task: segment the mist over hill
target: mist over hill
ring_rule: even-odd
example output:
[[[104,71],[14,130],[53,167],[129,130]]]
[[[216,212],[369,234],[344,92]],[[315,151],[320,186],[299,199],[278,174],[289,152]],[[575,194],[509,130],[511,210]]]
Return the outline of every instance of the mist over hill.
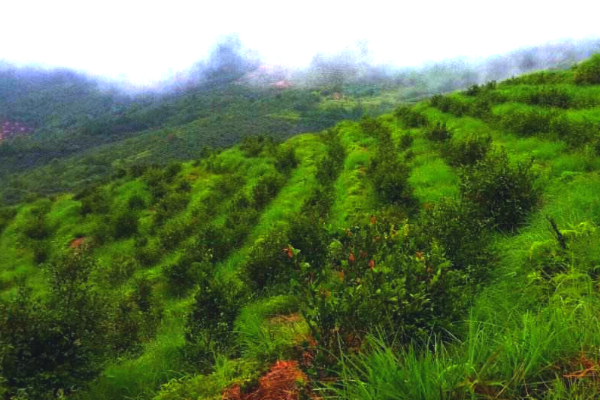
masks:
[[[1,62],[0,70],[0,126],[21,128],[7,130],[0,144],[0,189],[6,201],[13,202],[36,193],[52,193],[87,185],[105,178],[118,167],[154,162],[163,163],[196,157],[205,148],[222,148],[237,144],[244,136],[267,135],[280,140],[302,132],[322,130],[344,119],[356,120],[367,114],[375,116],[389,111],[399,103],[411,103],[435,94],[448,92],[491,80],[500,80],[523,73],[545,68],[565,69],[598,50],[600,41],[596,39],[563,40],[515,50],[506,54],[485,58],[460,57],[413,66],[400,66],[376,63],[368,41],[359,41],[338,52],[316,54],[308,65],[304,67],[265,63],[259,51],[246,47],[236,34],[218,38],[204,58],[192,66],[150,86],[137,86],[125,81],[111,80],[64,68],[55,69],[38,66],[22,66]]]

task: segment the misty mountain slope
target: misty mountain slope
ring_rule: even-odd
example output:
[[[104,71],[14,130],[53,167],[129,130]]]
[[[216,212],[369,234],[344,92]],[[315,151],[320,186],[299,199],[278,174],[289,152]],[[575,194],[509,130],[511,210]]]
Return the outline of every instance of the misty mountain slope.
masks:
[[[594,98],[600,77],[600,55],[567,71],[543,72],[479,86],[398,108],[391,114],[342,122],[319,133],[296,135],[280,143],[264,136],[248,136],[235,146],[164,166],[131,163],[104,183],[73,193],[40,198],[0,209],[0,393],[7,398],[21,390],[33,398],[55,398],[59,391],[72,398],[106,400],[110,399],[267,398],[284,393],[295,397],[321,395],[347,399],[410,398],[589,398],[597,395],[598,383],[594,371],[600,339],[598,274],[600,233],[600,115]],[[137,138],[127,140],[137,156],[148,150],[154,159],[168,141],[151,148],[135,147]],[[197,121],[173,132],[187,141]],[[167,130],[146,133],[164,141]],[[125,159],[126,150],[114,159]]]
[[[518,73],[548,67],[565,68],[598,48],[597,40],[552,43],[516,50],[505,55],[479,60],[456,59],[426,64],[419,68],[402,68],[369,64],[350,49],[337,54],[317,55],[307,70],[293,70],[261,64],[235,39],[216,44],[206,60],[198,62],[175,81],[166,83],[162,90],[128,92],[116,84],[90,78],[69,70],[45,70],[4,65],[0,70],[0,119],[12,126],[18,122],[26,134],[0,142],[0,191],[5,202],[12,203],[27,197],[77,189],[105,179],[122,167],[135,163],[157,162],[162,163],[196,157],[204,147],[220,148],[232,145],[247,135],[265,134],[284,139],[294,134],[327,128],[344,119],[356,119],[365,114],[377,115],[390,111],[397,102],[414,102],[430,95],[459,89],[484,80],[506,78]],[[593,101],[593,90],[587,94],[576,102]],[[525,92],[514,96],[528,96]]]

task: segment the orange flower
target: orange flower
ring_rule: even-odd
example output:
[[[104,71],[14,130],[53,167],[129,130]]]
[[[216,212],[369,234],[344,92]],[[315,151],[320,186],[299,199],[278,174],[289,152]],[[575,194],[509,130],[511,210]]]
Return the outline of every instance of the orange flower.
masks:
[[[373,215],[371,215],[370,219],[370,223],[372,224],[376,224],[376,217]]]
[[[373,270],[375,266],[375,262],[374,260],[370,260],[368,265],[369,265],[370,270]]]
[[[339,278],[340,282],[343,282],[344,280],[344,275],[345,277],[344,271],[338,271],[337,276],[338,274],[338,280]]]
[[[348,260],[352,265],[355,261],[355,257],[353,253],[351,252],[349,256]]]

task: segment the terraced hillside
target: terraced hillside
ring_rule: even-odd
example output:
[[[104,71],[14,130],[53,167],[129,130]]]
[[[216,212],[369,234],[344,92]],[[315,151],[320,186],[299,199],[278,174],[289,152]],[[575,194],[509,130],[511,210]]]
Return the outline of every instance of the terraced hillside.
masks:
[[[600,389],[600,295],[599,290],[600,240],[600,55],[568,70],[532,74],[397,108],[393,114],[341,123],[320,133],[297,135],[280,144],[266,137],[249,137],[240,145],[187,162],[160,167],[130,167],[106,184],[4,208],[0,212],[0,394],[6,398],[155,399],[289,399],[334,397],[352,399],[462,399],[497,398],[592,399]]]

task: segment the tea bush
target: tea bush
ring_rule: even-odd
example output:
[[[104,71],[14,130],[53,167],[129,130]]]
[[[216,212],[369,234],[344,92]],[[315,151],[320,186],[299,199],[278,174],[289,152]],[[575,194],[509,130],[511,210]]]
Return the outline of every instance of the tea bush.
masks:
[[[406,128],[416,128],[425,126],[428,124],[428,120],[425,116],[420,113],[416,111],[411,107],[407,106],[401,106],[395,110],[394,115],[397,118],[402,121]]]
[[[451,131],[447,127],[445,123],[438,122],[434,125],[428,126],[425,130],[424,134],[427,139],[431,141],[438,142],[444,142],[450,140],[453,136]]]
[[[533,159],[528,163],[521,163],[515,166],[511,165],[507,153],[503,150],[489,155],[474,165],[463,167],[460,176],[461,180],[460,187],[461,194],[464,200],[472,202],[476,205],[479,211],[479,218],[489,221],[495,229],[506,231],[513,231],[523,224],[527,215],[537,206],[540,196],[541,190],[536,183],[537,176],[532,170]]]
[[[447,163],[452,166],[461,166],[472,165],[484,159],[491,147],[492,139],[489,134],[481,135],[471,134],[459,139],[458,138],[454,138],[444,144],[441,150],[442,155]]]

